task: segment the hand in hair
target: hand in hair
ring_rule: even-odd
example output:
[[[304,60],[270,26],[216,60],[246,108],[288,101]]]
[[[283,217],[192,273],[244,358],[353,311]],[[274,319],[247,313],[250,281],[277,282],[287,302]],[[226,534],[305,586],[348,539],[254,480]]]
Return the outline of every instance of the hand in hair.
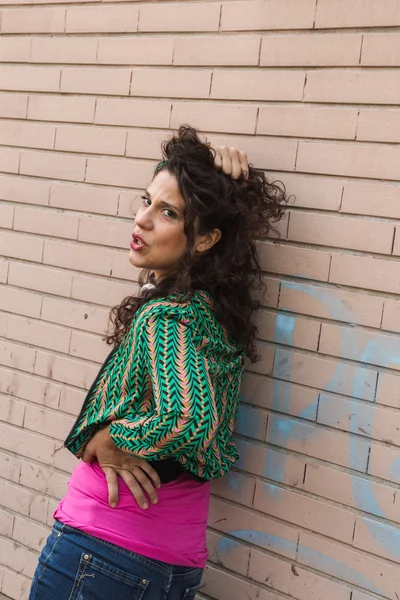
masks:
[[[249,171],[248,160],[246,153],[240,151],[235,147],[216,146],[214,149],[216,153],[215,158],[215,165],[217,169],[221,169],[224,174],[230,176],[234,179],[238,179],[242,175],[247,180]]]
[[[148,501],[145,495],[145,492],[152,504],[156,504],[158,500],[155,488],[160,487],[160,480],[157,473],[146,460],[140,458],[119,449],[113,442],[110,436],[109,427],[105,427],[96,433],[86,447],[82,460],[88,464],[96,460],[103,471],[106,478],[108,489],[108,498],[110,506],[114,508],[118,505],[119,494],[118,491],[118,476],[121,477],[130,490],[138,505],[143,509],[148,508]]]

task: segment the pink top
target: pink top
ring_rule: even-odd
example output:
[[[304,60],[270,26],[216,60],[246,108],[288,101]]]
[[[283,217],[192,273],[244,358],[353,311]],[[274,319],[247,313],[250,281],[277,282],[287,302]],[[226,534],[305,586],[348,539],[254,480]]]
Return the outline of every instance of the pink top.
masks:
[[[68,485],[68,492],[54,513],[55,518],[65,524],[85,532],[95,537],[146,557],[170,564],[203,568],[207,560],[206,529],[209,505],[210,483],[201,483],[186,474],[167,484],[162,484],[157,491],[159,500],[157,505],[150,505],[147,511],[139,508],[126,484],[119,477],[119,505],[115,508],[111,508],[108,503],[108,491],[104,473],[97,463],[89,464],[81,462],[74,470]]]

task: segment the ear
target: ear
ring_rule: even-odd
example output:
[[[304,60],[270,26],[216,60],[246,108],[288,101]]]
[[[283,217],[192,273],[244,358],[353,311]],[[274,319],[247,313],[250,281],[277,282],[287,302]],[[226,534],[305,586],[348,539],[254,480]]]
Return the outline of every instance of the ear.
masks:
[[[220,229],[215,229],[210,232],[203,234],[197,234],[194,246],[195,253],[203,253],[211,249],[214,245],[218,243],[221,238],[222,234]]]

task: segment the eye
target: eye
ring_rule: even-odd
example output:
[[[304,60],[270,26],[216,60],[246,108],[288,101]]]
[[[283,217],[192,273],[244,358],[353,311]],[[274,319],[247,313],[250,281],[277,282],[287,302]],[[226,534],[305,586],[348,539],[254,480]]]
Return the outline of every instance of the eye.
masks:
[[[163,212],[168,218],[175,219],[177,218],[177,215],[173,210],[166,208],[162,210],[164,211]]]
[[[150,198],[144,195],[142,196],[141,197],[143,201],[143,203],[145,206],[149,206],[151,205],[151,201]]]

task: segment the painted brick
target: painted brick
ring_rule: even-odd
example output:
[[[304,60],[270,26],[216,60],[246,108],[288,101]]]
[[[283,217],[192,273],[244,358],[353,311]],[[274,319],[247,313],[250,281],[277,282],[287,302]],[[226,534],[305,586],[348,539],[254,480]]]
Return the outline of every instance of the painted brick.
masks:
[[[163,100],[140,100],[132,98],[128,99],[121,99],[99,98],[97,102],[94,122],[100,124],[122,125],[144,127],[168,127],[171,109],[171,102]]]
[[[89,305],[79,302],[68,301],[50,297],[44,297],[41,316],[44,320],[86,331],[104,334],[107,323],[108,315],[109,311],[103,308]]]
[[[52,495],[59,499],[63,495],[65,494],[66,489],[67,477],[64,475],[53,471],[43,466],[28,462],[24,462],[21,471],[21,482],[26,486],[42,493]]]
[[[1,448],[18,455],[45,463],[51,462],[51,456],[55,448],[54,441],[24,430],[20,428],[16,428],[6,424],[0,423],[1,441]]]
[[[235,429],[236,433],[255,439],[263,441],[265,438],[268,419],[268,414],[264,411],[242,403],[239,407]]]
[[[37,559],[37,553],[29,550],[26,548],[3,538],[0,541],[0,563],[5,566],[11,568],[21,574],[29,577],[33,576],[36,567]]]
[[[266,582],[272,589],[288,594],[292,597],[302,600],[318,600],[325,598],[333,597],[342,600],[350,600],[351,590],[342,585],[340,585],[291,563],[282,561],[268,554],[267,554],[252,548],[249,567],[249,576],[253,579],[262,583]]]
[[[65,386],[62,386],[60,396],[60,400],[59,409],[67,414],[77,416],[81,408],[85,398],[86,394],[83,390],[79,390]]]
[[[50,199],[50,205],[59,208],[67,209],[92,213],[97,213],[109,215],[116,215],[118,208],[118,191],[96,186],[91,186],[87,184],[81,185],[59,182],[53,182],[49,193]]]
[[[205,4],[201,2],[194,2],[189,5],[164,2],[166,3],[154,5],[144,4],[140,10],[140,15],[138,31],[165,32],[170,31],[175,32],[216,31],[218,30],[220,15],[220,5],[217,3],[211,3]]]
[[[227,596],[231,600],[241,600],[245,598],[249,600],[281,600],[282,596],[278,596],[271,591],[261,587],[254,583],[242,578],[237,577],[233,574],[228,573],[215,568],[211,565],[206,568],[204,579],[204,583],[202,583],[202,592],[217,600],[224,600]]]
[[[396,184],[386,183],[378,182],[370,182],[366,183],[356,182],[346,182],[344,188],[343,201],[341,209],[344,212],[358,214],[362,214],[374,216],[400,218],[400,187]]]
[[[82,156],[78,156],[64,155],[60,153],[56,153],[32,151],[21,151],[20,173],[27,175],[39,176],[47,178],[58,179],[63,179],[77,181],[83,181],[85,172],[86,159]]]
[[[258,362],[252,364],[247,360],[246,366],[249,370],[251,365],[251,371],[264,375],[271,375],[273,367],[275,350],[273,346],[264,343],[260,341],[256,345],[256,351],[260,358]]]
[[[293,323],[293,317],[264,311],[259,311],[254,321],[258,329],[258,338],[265,340],[310,350],[317,350],[321,325],[319,322],[299,317],[296,318],[295,323]],[[290,327],[290,336],[286,333]]]
[[[18,483],[19,479],[21,464],[21,460],[14,456],[6,453],[0,452],[0,465],[2,476],[2,478],[9,480],[15,483]]]
[[[42,266],[38,266],[21,262],[12,262],[10,265],[8,280],[9,285],[14,285],[20,287],[62,296],[70,296],[72,281],[72,274],[58,269],[53,269]],[[40,296],[32,296],[37,298],[37,303],[40,311],[41,301]],[[35,314],[26,316],[39,316],[36,309]]]
[[[29,595],[31,584],[31,580],[26,578],[26,577],[8,569],[4,568],[2,570],[3,574],[2,583],[2,592],[11,598],[18,598],[22,600],[27,600]]]
[[[0,78],[3,90],[20,91],[55,92],[59,90],[60,73],[60,69],[56,67],[38,66],[16,66],[0,65]]]
[[[246,575],[250,554],[250,548],[238,542],[234,541],[227,537],[222,536],[210,530],[207,533],[207,544],[209,557],[209,561],[215,563],[242,575]]]
[[[273,415],[269,420],[267,442],[271,436],[274,444],[296,452],[337,465],[350,468],[365,473],[367,468],[370,445],[369,441],[360,437],[357,444],[351,444],[347,434],[303,421]]]
[[[374,179],[397,179],[397,166],[400,159],[400,148],[394,146],[365,144],[337,144],[333,142],[312,142],[300,141],[296,165],[296,169],[303,172],[322,173],[359,177],[368,177]]]
[[[43,352],[38,350],[34,370],[35,374],[64,383],[81,387],[88,389],[96,376],[98,372],[98,366],[91,364],[83,363],[77,360]]]
[[[357,133],[357,140],[393,142],[395,143],[400,142],[400,111],[395,109],[361,109],[358,120]]]
[[[2,369],[0,371],[1,376],[0,385],[0,391],[4,392],[12,397],[23,399],[41,405],[57,408],[59,404],[59,398],[61,390],[60,386],[58,386],[44,379],[26,373],[18,372],[14,372],[10,369]]]
[[[264,37],[262,41],[260,60],[260,66],[348,66],[358,66],[361,48],[362,38],[361,34],[315,34],[311,35],[308,31],[306,34],[286,35],[282,36],[276,35]]]
[[[224,66],[254,66],[258,65],[261,39],[259,36],[241,36],[235,39],[235,43],[232,45],[232,36],[220,36],[216,37],[206,37],[177,38],[174,42],[174,53],[173,62],[175,65]]]
[[[138,7],[134,6],[126,6],[111,5],[107,6],[76,7],[67,9],[65,28],[66,33],[87,33],[100,32],[115,33],[134,32],[137,30],[138,16]]]
[[[173,103],[171,117],[171,127],[177,128],[180,124],[189,123],[203,131],[210,131],[232,133],[246,133],[250,134],[254,133],[256,124],[257,110],[256,106],[228,103],[174,102]]]
[[[112,222],[106,218],[100,218],[92,217],[90,218],[81,218],[79,224],[79,233],[78,238],[80,241],[107,246],[125,248],[128,254],[129,248],[129,244],[132,237],[133,223],[122,221],[116,219]]]
[[[128,131],[128,134],[126,148],[126,156],[130,157],[141,158],[155,159],[158,161],[162,159],[161,143],[169,136],[169,132],[162,130],[135,129]]]
[[[18,207],[15,210],[14,229],[18,231],[24,231],[47,236],[68,238],[73,239],[77,239],[78,231],[78,225],[79,221],[77,216],[59,211],[44,209],[30,209]]]
[[[9,173],[18,173],[19,167],[20,157],[20,153],[18,150],[5,148],[0,148],[0,167],[1,171]]]
[[[10,315],[7,322],[7,328],[6,337],[9,339],[26,343],[33,346],[38,346],[66,353],[68,352],[70,341],[70,332],[60,327],[23,317]]]
[[[98,41],[93,38],[77,38],[70,36],[56,38],[34,38],[31,42],[30,61],[36,63],[96,63]]]
[[[355,547],[392,560],[398,563],[400,558],[397,542],[399,534],[399,529],[391,524],[377,521],[367,517],[357,516],[353,544]]]
[[[17,314],[21,314],[32,317],[39,317],[41,309],[42,297],[38,294],[36,294],[20,289],[13,288],[9,286],[1,286],[0,303],[0,309],[9,312],[13,312]]]
[[[234,2],[223,2],[222,9],[221,29],[235,31],[254,30],[308,29],[313,27],[315,4],[314,0],[285,0],[281,2],[278,0],[269,0],[265,2],[258,1],[250,3],[242,1]]]
[[[2,259],[0,261],[0,283],[6,283],[8,274],[9,265],[9,261]]]
[[[112,263],[111,275],[115,278],[128,280],[130,282],[134,282],[133,287],[134,292],[132,293],[137,293],[137,289],[136,283],[138,280],[140,269],[133,267],[129,261],[126,251],[124,252],[119,251],[114,253]]]
[[[102,338],[89,333],[85,333],[78,331],[72,331],[69,353],[72,356],[89,360],[101,363],[103,362],[110,351],[110,347],[106,346]]]
[[[130,69],[114,69],[106,67],[93,68],[87,67],[66,67],[62,69],[60,91],[64,93],[79,93],[100,94],[123,95],[128,95],[130,87],[131,73]]]
[[[288,236],[289,240],[303,243],[365,251],[384,254],[391,254],[394,235],[394,223],[387,222],[371,219],[314,214],[307,212],[292,211],[290,220]]]
[[[8,8],[2,10],[1,32],[3,33],[60,33],[64,31],[65,9],[61,7],[53,7],[49,8],[37,7],[29,7],[25,8]]]
[[[221,70],[215,71],[212,82],[211,92],[210,97],[217,99],[265,100],[294,101],[299,101],[302,99],[305,80],[305,75],[302,71],[278,70],[257,70],[249,69],[240,71],[232,69],[230,70]],[[237,84],[240,80],[240,86]]]
[[[309,72],[305,89],[304,102],[316,102],[376,104],[397,104],[400,92],[400,82],[396,73],[390,70],[371,71],[367,70],[357,70],[324,69]]]
[[[153,97],[188,98],[208,98],[211,81],[211,71],[207,70],[171,69],[155,69],[135,68],[133,72],[130,94],[133,96]]]
[[[8,38],[0,39],[0,60],[3,62],[29,62],[30,48],[30,41],[28,38],[10,37]]]
[[[151,181],[154,171],[155,165],[149,161],[137,160],[98,158],[88,158],[86,174],[86,182],[109,185],[116,185],[126,187],[144,188]]]
[[[87,152],[97,154],[112,154],[123,155],[125,151],[126,139],[126,132],[120,129],[103,128],[90,126],[63,126],[57,128],[55,143],[55,148],[65,151],[80,152]]]
[[[52,241],[46,239],[44,243],[43,262],[46,264],[60,267],[106,275],[110,275],[111,261],[111,253],[107,250],[100,248],[85,246],[85,254],[82,253],[82,244],[72,244],[65,242]]]
[[[10,205],[1,205],[0,203],[0,226],[3,228],[11,229],[13,227],[14,213],[14,207]]]
[[[260,261],[264,270],[274,273],[279,273],[302,277],[310,277],[316,280],[327,281],[328,277],[331,257],[327,252],[305,248],[300,248],[288,245],[271,244],[263,242],[259,244],[259,249]]]
[[[33,95],[29,97],[28,118],[33,120],[66,121],[89,123],[93,121],[95,109],[95,98],[77,96]]]
[[[396,227],[396,232],[395,241],[393,249],[393,254],[399,256],[400,256],[400,231],[398,227]]]
[[[0,395],[1,402],[2,408],[2,412],[0,418],[4,422],[21,427],[23,424],[24,419],[25,407],[24,403],[18,401],[7,396]]]
[[[37,406],[26,406],[24,424],[27,429],[47,436],[59,440],[64,441],[72,426],[74,421],[72,417],[68,417],[46,408],[42,408]]]
[[[382,297],[361,293],[356,293],[320,286],[315,286],[303,283],[282,282],[279,301],[280,309],[302,314],[364,325],[368,325],[379,328],[381,321],[384,301]]]
[[[0,480],[0,485],[2,501],[2,506],[6,508],[11,509],[26,515],[30,515],[31,509],[31,505],[34,501],[34,496],[31,491],[18,487],[13,483],[3,480]]]
[[[9,367],[16,369],[18,369],[32,373],[35,361],[36,352],[33,348],[29,348],[18,344],[13,343],[7,340],[0,340],[0,364]]]
[[[290,200],[289,205],[293,205],[305,208],[316,208],[320,210],[332,210],[336,211],[340,208],[343,191],[343,183],[339,180],[324,177],[314,176],[307,176],[296,173],[268,172],[267,177],[269,181],[283,181],[288,195],[293,196]]]
[[[320,0],[317,7],[315,26],[317,28],[337,28],[381,26],[387,26],[392,27],[400,24],[400,16],[399,12],[400,6],[399,0],[389,0],[383,4],[378,0],[355,0],[351,6],[344,0]]]
[[[9,121],[3,121],[0,125],[0,143],[7,146],[19,146],[37,148],[52,149],[54,146],[55,127],[47,124],[30,123],[22,121]]]
[[[174,43],[172,38],[136,37],[125,37],[120,37],[100,38],[97,58],[97,62],[103,64],[115,64],[119,65],[123,64],[136,65],[171,65],[173,56],[173,45]]]
[[[10,118],[23,119],[27,116],[27,112],[28,96],[22,94],[4,93],[0,93],[0,116]]]
[[[80,275],[74,275],[72,283],[71,298],[105,306],[114,306],[120,303],[123,298],[134,294],[137,287],[133,285],[120,283],[114,280]],[[125,256],[127,263],[129,258]]]
[[[400,475],[399,452],[397,448],[386,446],[376,443],[371,443],[371,449],[370,458],[368,466],[368,474],[378,477],[385,480],[399,484],[400,482]]]
[[[354,139],[356,130],[357,118],[357,113],[356,109],[291,105],[267,105],[260,108],[257,130],[258,134],[286,136],[343,139]]]
[[[400,66],[400,41],[398,36],[388,33],[390,34],[380,34],[364,35],[361,58],[361,64],[368,66],[376,66],[393,67]]]
[[[227,475],[222,478],[215,480],[212,485],[212,493],[221,498],[225,498],[243,505],[251,507],[253,502],[255,487],[256,482],[254,478],[246,474],[234,471],[230,471]]]
[[[24,235],[17,233],[4,231],[0,231],[0,246],[2,250],[2,254],[5,256],[22,259],[26,259],[37,262],[40,262],[42,258],[43,248],[43,240],[36,237]]]
[[[389,260],[369,257],[355,256],[348,254],[334,254],[332,257],[332,262],[329,280],[331,282],[366,289],[391,292],[399,294],[400,290],[400,284],[396,275],[398,267],[397,263]]]
[[[386,373],[380,373],[379,376],[377,389],[376,396],[376,402],[383,405],[390,406],[397,408],[400,408],[400,385],[399,387],[400,379],[398,375]]]

